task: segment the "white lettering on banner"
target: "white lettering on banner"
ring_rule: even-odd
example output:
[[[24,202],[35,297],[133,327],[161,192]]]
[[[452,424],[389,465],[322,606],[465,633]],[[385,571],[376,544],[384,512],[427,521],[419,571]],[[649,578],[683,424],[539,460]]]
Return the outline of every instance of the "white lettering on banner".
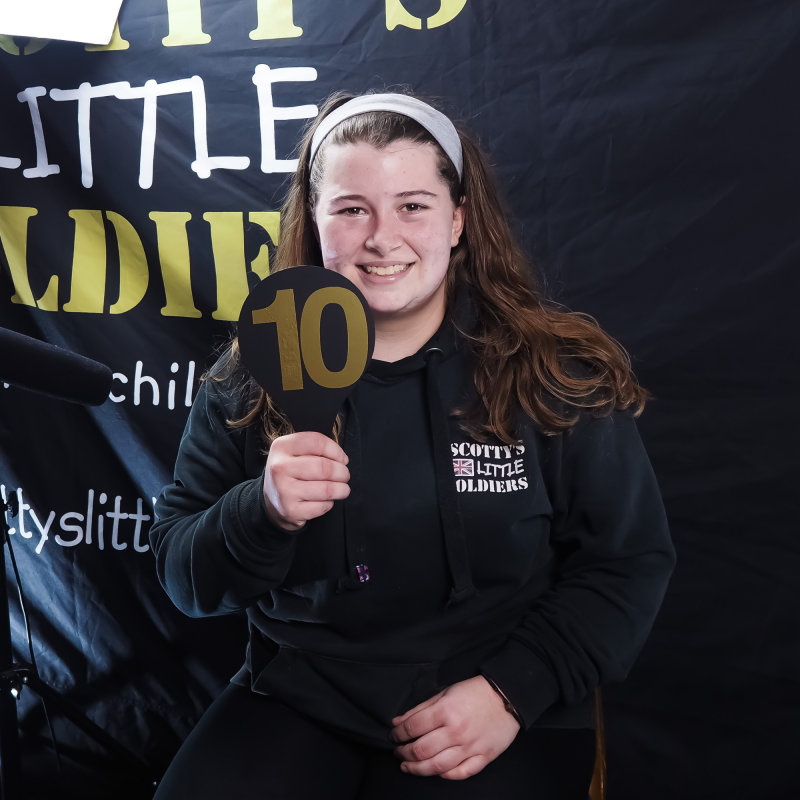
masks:
[[[96,524],[96,542],[98,550],[105,550],[104,533],[104,524],[106,516],[112,521],[111,534],[112,551],[122,551],[128,548],[128,541],[123,541],[121,537],[129,535],[135,552],[144,553],[150,550],[149,544],[142,542],[142,524],[151,520],[153,516],[144,513],[143,498],[136,498],[136,512],[122,512],[123,496],[115,496],[113,510],[104,512],[100,509],[95,515],[95,492],[91,488],[88,492],[87,514],[68,512],[61,515],[58,522],[61,531],[66,534],[71,534],[71,538],[65,538],[58,532],[52,538],[60,547],[74,547],[81,544],[93,545],[92,529],[94,520]],[[35,548],[35,554],[41,555],[45,542],[50,540],[49,532],[57,516],[56,511],[50,511],[43,525],[33,508],[23,500],[23,489],[19,487],[16,491],[19,501],[20,512],[17,522],[21,535],[25,538],[33,538],[33,532],[24,530],[24,513],[28,513],[39,532],[40,538]],[[100,493],[97,497],[97,506],[105,505],[108,500],[106,493]],[[130,524],[125,531],[120,523],[126,521],[135,523],[131,533]],[[5,502],[7,496],[5,485],[0,485],[0,494]],[[15,528],[10,528],[8,533],[14,536],[17,532]],[[155,506],[155,498],[151,498],[153,509]],[[81,527],[76,522],[85,524]]]
[[[133,372],[133,391],[131,395],[125,394],[115,394],[114,390],[113,381],[117,381],[124,386],[131,384],[131,380],[125,373],[117,372],[112,373],[112,390],[109,394],[109,398],[112,402],[117,404],[125,402],[131,397],[134,406],[148,405],[142,401],[151,396],[153,406],[159,406],[162,396],[161,385],[156,377],[145,374],[145,366],[143,361],[136,361]],[[178,407],[191,408],[194,398],[196,365],[196,361],[189,361],[186,368],[185,391],[183,389],[183,377],[169,380],[167,390],[167,409],[171,411],[176,409],[176,400],[180,404],[179,388],[179,380],[183,397],[183,405]],[[170,368],[170,373],[177,375],[182,370],[178,362],[173,362]],[[149,385],[149,390],[142,391],[145,384]],[[3,383],[4,388],[10,388],[8,384]],[[26,531],[23,535],[29,535]]]
[[[160,395],[158,383],[153,378],[142,374],[143,362],[137,360],[136,364],[134,380],[134,405],[140,405],[140,388],[143,383],[148,383],[152,388],[152,401],[153,405],[158,405],[160,400]]]
[[[104,518],[103,513],[101,510],[97,515],[97,542],[99,550],[104,550]],[[101,493],[98,498],[98,505],[104,505],[107,500],[107,493]]]
[[[202,179],[209,178],[213,169],[243,170],[249,167],[250,159],[246,157],[209,156],[207,140],[207,115],[205,91],[203,80],[198,75],[191,78],[177,80],[160,84],[154,80],[147,81],[143,87],[121,89],[116,96],[123,100],[144,99],[139,184],[143,189],[152,187],[156,129],[158,97],[175,94],[190,93],[192,98],[195,151],[195,160],[191,165],[192,170]]]
[[[252,79],[257,89],[259,108],[262,156],[261,169],[263,173],[293,172],[297,169],[298,159],[277,159],[275,136],[275,122],[281,120],[309,119],[317,116],[319,110],[316,105],[305,105],[289,107],[274,107],[271,84],[279,82],[317,81],[317,69],[306,67],[291,67],[272,69],[264,64],[258,64]]]
[[[109,395],[110,400],[115,403],[119,403],[125,401],[127,395],[115,395],[112,390]],[[124,374],[120,373],[113,373],[112,377],[112,381],[117,380],[124,384],[128,384],[128,378]]]
[[[192,393],[195,371],[195,362],[190,360],[186,386],[185,401],[185,407],[191,407],[192,403]]]
[[[107,512],[106,515],[113,520],[112,533],[112,547],[117,550],[123,550],[127,548],[127,543],[118,541],[119,527],[120,520],[124,519],[128,519],[128,514],[120,511],[121,496],[117,496],[115,499],[115,503],[113,512]]]
[[[140,540],[142,523],[151,519],[150,515],[145,515],[142,513],[143,509],[143,502],[142,498],[137,498],[137,509],[136,514],[132,513],[128,514],[128,519],[136,521],[133,542],[135,551],[141,553],[146,552],[150,549],[148,544],[141,545]],[[155,510],[156,499],[152,498],[152,505]]]
[[[134,368],[133,387],[133,404],[139,406],[142,401],[142,384],[148,384],[152,391],[152,404],[157,407],[160,403],[161,393],[159,384],[156,378],[144,374],[144,361],[137,361]],[[192,406],[196,363],[190,360],[187,370],[184,400],[184,406],[188,408]],[[167,406],[169,410],[175,410],[176,380],[170,380],[168,385]],[[127,394],[117,395],[112,391],[109,395],[109,399],[115,403],[121,403],[127,400]],[[112,376],[113,380],[118,381],[124,385],[130,383],[128,378],[124,373],[116,372]],[[177,374],[180,370],[179,362],[173,362],[170,368],[172,374]]]
[[[28,178],[46,177],[60,173],[60,167],[54,164],[50,164],[48,160],[45,140],[41,117],[38,106],[38,97],[48,94],[44,86],[30,87],[17,94],[18,102],[27,103],[34,131],[37,159],[36,167],[23,170],[23,177]]]
[[[170,410],[174,410],[175,404],[175,391],[176,385],[174,380],[169,380],[168,397],[168,407]],[[178,362],[173,362],[170,369],[173,374],[177,372],[179,368]]]
[[[86,533],[85,538],[86,544],[92,544],[92,524],[93,516],[94,494],[94,490],[88,490],[88,499],[86,520]]]
[[[30,506],[24,502],[22,489],[17,489],[18,504],[19,510],[19,516],[18,520],[19,528],[19,533],[25,538],[31,538],[33,534],[29,531],[26,531],[24,527],[24,512],[30,510]]]
[[[157,125],[158,98],[169,95],[191,94],[195,158],[190,167],[202,179],[208,179],[214,169],[244,170],[250,166],[249,156],[210,156],[208,152],[207,105],[204,80],[196,76],[160,83],[151,79],[140,87],[131,87],[129,82],[123,81],[94,86],[85,81],[76,89],[52,88],[49,97],[56,102],[77,101],[78,133],[82,185],[87,188],[93,187],[93,166],[91,136],[91,101],[96,98],[113,97],[122,100],[143,100],[139,184],[142,189],[152,188]],[[267,64],[258,64],[252,78],[257,93],[261,143],[261,170],[266,173],[292,172],[297,169],[298,159],[278,159],[276,148],[276,121],[312,119],[320,112],[315,104],[280,107],[274,105],[272,86],[276,83],[317,81],[317,70],[310,67],[288,67],[272,69]],[[16,99],[28,105],[35,136],[37,159],[36,167],[24,169],[22,174],[27,178],[45,177],[60,173],[60,166],[49,163],[38,99],[48,94],[45,86],[27,88],[18,94]],[[21,159],[0,156],[0,168],[15,169],[21,166]]]
[[[41,538],[35,549],[36,554],[40,554],[45,542],[48,538],[48,532],[55,516],[55,511],[51,511],[44,528],[40,523],[34,510],[30,508],[30,515],[39,530]]]
[[[117,96],[120,91],[130,87],[129,82],[119,82],[96,86],[84,81],[77,89],[62,90],[55,88],[50,90],[50,97],[57,102],[70,101],[76,100],[78,104],[78,130],[82,185],[87,188],[91,188],[93,184],[93,175],[90,124],[91,100],[96,98]]]
[[[59,523],[62,530],[66,532],[73,532],[76,534],[74,539],[70,541],[64,539],[57,533],[54,540],[60,545],[66,547],[71,547],[80,544],[84,536],[84,530],[80,526],[74,525],[70,525],[64,524],[69,520],[74,519],[82,523],[85,519],[83,515],[75,512],[69,512],[61,516]]]

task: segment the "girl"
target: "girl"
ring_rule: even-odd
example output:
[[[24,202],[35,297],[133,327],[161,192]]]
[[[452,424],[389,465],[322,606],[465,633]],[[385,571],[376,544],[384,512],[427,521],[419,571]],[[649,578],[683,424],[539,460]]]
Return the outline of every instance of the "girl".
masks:
[[[299,163],[284,207],[276,270],[311,263],[342,273],[359,287],[374,312],[376,335],[374,359],[343,409],[333,438],[292,429],[239,363],[236,341],[212,370],[192,409],[175,467],[175,482],[163,490],[151,536],[161,582],[177,606],[192,617],[247,610],[251,634],[245,664],[186,741],[161,784],[157,798],[324,798],[328,800],[415,798],[586,799],[594,760],[593,691],[601,682],[623,679],[648,634],[675,561],[658,489],[634,422],[646,399],[623,350],[591,320],[545,304],[510,231],[484,155],[447,117],[415,97],[397,94],[335,95],[303,138]]]

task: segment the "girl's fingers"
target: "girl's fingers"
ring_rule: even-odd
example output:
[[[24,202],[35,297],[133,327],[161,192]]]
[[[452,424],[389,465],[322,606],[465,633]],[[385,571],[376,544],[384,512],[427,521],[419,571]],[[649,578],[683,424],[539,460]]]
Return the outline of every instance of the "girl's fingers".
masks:
[[[474,755],[466,759],[454,768],[446,772],[441,774],[441,777],[448,780],[462,780],[473,776],[482,770],[490,761],[483,755]]]
[[[272,447],[278,446],[280,450],[291,456],[321,456],[347,465],[349,459],[340,446],[328,437],[316,432],[300,432],[276,439]]]
[[[402,743],[416,739],[446,724],[446,715],[441,711],[441,707],[434,702],[422,708],[398,723],[391,731],[390,736],[395,742]]]
[[[298,456],[287,462],[286,475],[297,480],[308,481],[328,481],[345,482],[349,481],[350,475],[349,470],[342,462],[319,456]]]
[[[409,710],[402,715],[392,719],[392,724],[395,726],[406,720],[410,716],[426,708],[439,700],[444,694],[444,690],[443,690],[422,703]]]
[[[395,748],[395,754],[404,761],[422,762],[431,759],[448,748],[452,747],[456,744],[453,740],[452,733],[447,727],[440,727],[414,741]]]
[[[418,762],[414,762],[404,761],[401,765],[401,769],[405,772],[420,776],[429,776],[442,775],[457,768],[465,758],[464,748],[460,746],[454,746],[442,751],[426,761]]]
[[[292,487],[295,493],[295,501],[301,504],[312,502],[321,502],[345,499],[350,495],[350,488],[347,483],[328,481],[296,481],[294,486]]]
[[[333,506],[333,502],[305,502],[300,505],[300,512],[295,523],[300,527],[307,521],[321,516],[329,511]]]

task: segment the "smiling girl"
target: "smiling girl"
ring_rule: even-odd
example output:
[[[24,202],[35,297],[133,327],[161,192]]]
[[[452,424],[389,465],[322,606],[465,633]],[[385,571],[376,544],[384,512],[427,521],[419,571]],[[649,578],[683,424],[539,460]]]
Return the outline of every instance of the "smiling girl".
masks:
[[[634,424],[647,396],[633,378],[626,353],[590,319],[554,308],[542,299],[509,228],[485,158],[474,141],[428,104],[408,95],[335,95],[305,136],[285,208],[275,269],[313,263],[346,275],[363,292],[375,316],[375,357],[342,411],[337,439],[294,431],[239,363],[236,342],[212,370],[192,409],[171,484],[163,490],[151,536],[161,582],[177,606],[192,617],[247,610],[251,634],[245,664],[193,731],[166,774],[157,798],[324,798],[328,800],[419,798],[585,800],[594,761],[593,692],[600,683],[624,679],[652,624],[675,560],[657,485]]]

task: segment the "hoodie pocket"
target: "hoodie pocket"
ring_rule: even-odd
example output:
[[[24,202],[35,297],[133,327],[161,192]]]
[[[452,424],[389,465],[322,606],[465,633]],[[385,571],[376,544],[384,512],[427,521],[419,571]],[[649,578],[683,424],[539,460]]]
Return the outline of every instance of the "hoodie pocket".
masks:
[[[387,749],[394,747],[389,738],[392,719],[437,693],[437,663],[387,664],[358,662],[322,656],[282,645],[273,653],[259,644],[251,643],[252,690],[269,695],[311,718],[366,744]]]

